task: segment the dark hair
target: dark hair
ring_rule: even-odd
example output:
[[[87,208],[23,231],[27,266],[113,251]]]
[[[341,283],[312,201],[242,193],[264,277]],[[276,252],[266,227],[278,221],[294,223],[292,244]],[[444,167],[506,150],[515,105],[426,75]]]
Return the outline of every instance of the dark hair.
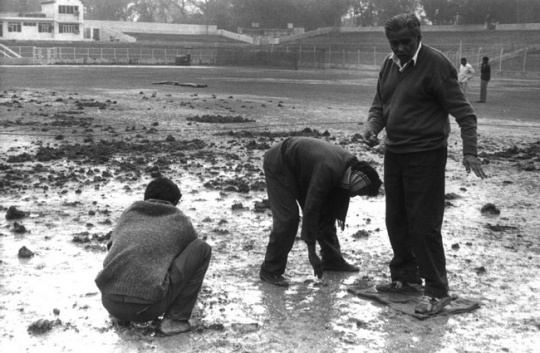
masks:
[[[146,188],[144,195],[144,200],[153,199],[167,201],[171,203],[176,206],[180,200],[182,196],[180,190],[176,184],[170,180],[164,177],[158,177],[151,181]]]
[[[422,38],[421,27],[420,21],[414,13],[407,13],[394,16],[387,21],[384,26],[385,34],[387,37],[389,32],[397,32],[403,29],[407,28],[411,34],[415,35],[419,40]]]
[[[362,161],[354,160],[351,165],[351,169],[354,170],[359,171],[366,175],[370,181],[370,184],[364,188],[359,191],[358,196],[365,196],[374,197],[378,195],[382,182],[377,171],[366,162]]]
[[[489,57],[485,56],[482,58],[482,60],[487,62],[488,60],[489,62]]]

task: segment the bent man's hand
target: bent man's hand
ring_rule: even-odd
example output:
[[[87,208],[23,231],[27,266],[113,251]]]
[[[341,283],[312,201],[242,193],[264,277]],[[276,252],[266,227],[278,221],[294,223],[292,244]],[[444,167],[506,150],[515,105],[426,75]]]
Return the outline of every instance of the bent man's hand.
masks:
[[[313,252],[312,254],[310,251],[309,256],[309,261],[314,270],[314,274],[317,278],[322,279],[323,275],[323,269],[322,262],[318,255],[317,254]]]
[[[366,143],[369,147],[373,147],[379,144],[379,138],[378,140],[377,135],[374,131],[370,130],[366,130],[362,136],[364,143]]]
[[[483,179],[487,177],[487,176],[482,169],[480,160],[475,156],[474,155],[466,154],[465,156],[464,154],[463,165],[465,166],[467,173],[470,173],[471,169],[475,174],[476,176],[481,178]]]

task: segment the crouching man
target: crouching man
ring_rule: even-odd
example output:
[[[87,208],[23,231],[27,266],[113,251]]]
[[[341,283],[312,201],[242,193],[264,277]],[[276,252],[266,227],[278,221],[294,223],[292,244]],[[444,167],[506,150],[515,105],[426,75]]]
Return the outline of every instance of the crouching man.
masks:
[[[178,186],[167,178],[159,177],[150,182],[145,191],[144,201],[137,201],[123,212],[112,233],[111,240],[107,246],[109,251],[104,260],[103,267],[95,281],[102,294],[102,302],[107,311],[119,321],[140,322],[151,321],[163,316],[159,329],[164,334],[176,334],[189,331],[191,327],[189,321],[211,258],[211,247],[205,242],[199,239],[189,219],[176,207],[182,196]]]

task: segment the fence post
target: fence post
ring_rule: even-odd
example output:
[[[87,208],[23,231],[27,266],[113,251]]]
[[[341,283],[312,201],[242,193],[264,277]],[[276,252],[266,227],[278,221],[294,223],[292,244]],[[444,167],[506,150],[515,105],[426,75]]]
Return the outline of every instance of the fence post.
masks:
[[[113,55],[115,62],[116,60],[116,48],[113,48]]]
[[[100,48],[100,61],[103,62],[103,48]]]
[[[529,48],[526,48],[524,53],[523,64],[523,70],[521,71],[526,71],[526,61],[527,53]]]
[[[502,71],[502,57],[504,49],[505,48],[502,48],[500,53],[499,62],[499,71]]]
[[[481,58],[480,60],[481,52],[482,48],[480,47],[479,46],[477,57],[477,62],[480,68],[481,64]]]
[[[89,53],[89,49],[91,48],[87,48],[87,59],[90,59]]]
[[[374,47],[373,63],[373,65],[377,66],[376,65],[376,47]]]
[[[76,47],[74,47],[73,50],[73,59],[76,60]]]
[[[154,49],[152,49],[152,58],[154,61]]]

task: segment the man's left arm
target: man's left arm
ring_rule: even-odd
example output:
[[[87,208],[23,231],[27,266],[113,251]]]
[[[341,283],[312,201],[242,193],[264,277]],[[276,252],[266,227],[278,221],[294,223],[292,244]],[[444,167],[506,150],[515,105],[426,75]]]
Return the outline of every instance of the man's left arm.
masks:
[[[461,130],[461,136],[463,144],[463,164],[467,172],[473,171],[475,175],[483,179],[486,175],[481,167],[481,163],[477,157],[477,118],[475,112],[462,91],[457,80],[457,75],[453,73],[446,79],[444,84],[439,91],[439,97],[446,109],[456,120]]]

